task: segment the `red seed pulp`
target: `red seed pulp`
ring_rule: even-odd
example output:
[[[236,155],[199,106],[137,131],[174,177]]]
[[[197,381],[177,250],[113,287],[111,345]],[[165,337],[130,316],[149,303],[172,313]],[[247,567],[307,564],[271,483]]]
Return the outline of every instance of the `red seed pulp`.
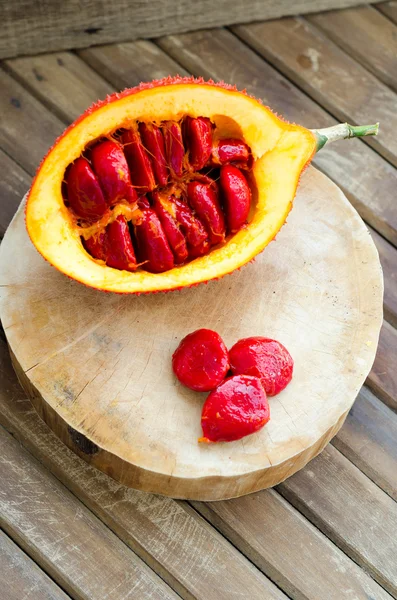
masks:
[[[187,116],[179,121],[166,121],[160,124],[138,122],[130,129],[117,131],[108,139],[93,144],[65,171],[65,202],[80,231],[84,247],[94,259],[101,260],[113,268],[132,271],[139,268],[156,273],[163,272],[208,253],[213,245],[220,244],[244,226],[248,219],[251,201],[251,192],[245,177],[240,169],[249,170],[253,163],[251,151],[243,139],[222,139],[221,134],[207,117],[194,118]],[[217,171],[213,166],[220,167],[219,181],[214,178]],[[139,261],[134,258],[137,250]]]

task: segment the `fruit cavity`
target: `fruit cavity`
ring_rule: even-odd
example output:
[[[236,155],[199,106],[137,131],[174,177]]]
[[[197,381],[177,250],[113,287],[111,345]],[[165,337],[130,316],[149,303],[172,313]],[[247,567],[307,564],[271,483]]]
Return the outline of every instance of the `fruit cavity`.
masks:
[[[251,150],[243,140],[235,138],[222,138],[222,132],[206,117],[193,118],[188,115],[178,121],[166,121],[159,123],[138,122],[90,145],[65,171],[65,203],[80,234],[83,246],[92,257],[115,269],[133,271],[140,269],[153,273],[164,272],[208,253],[212,246],[223,244],[247,223],[251,202],[251,190],[244,174],[252,167]]]

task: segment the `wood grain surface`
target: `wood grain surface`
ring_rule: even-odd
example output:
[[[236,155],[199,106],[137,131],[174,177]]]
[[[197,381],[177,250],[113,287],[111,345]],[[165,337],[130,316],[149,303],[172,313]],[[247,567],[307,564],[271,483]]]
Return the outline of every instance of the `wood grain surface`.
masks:
[[[125,487],[87,464],[74,453],[63,445],[40,418],[16,379],[5,342],[0,340],[0,422],[89,508],[171,586],[184,598],[202,600],[237,600],[246,594],[251,598],[266,598],[278,600],[284,596],[262,575],[229,543],[188,505],[168,498],[152,495]]]
[[[6,600],[20,600],[24,599],[35,600],[68,600],[69,597],[39,568],[36,563],[32,560],[14,543],[6,536],[4,532],[0,531],[0,557],[1,591],[2,597]]]
[[[10,57],[21,54],[34,54],[46,51],[74,48],[146,37],[213,26],[221,26],[238,22],[248,22],[260,19],[274,18],[289,14],[296,14],[355,5],[357,0],[297,0],[292,4],[287,0],[273,0],[244,2],[240,0],[231,3],[227,0],[192,2],[185,0],[164,3],[160,0],[153,0],[149,3],[136,0],[115,0],[110,3],[103,0],[86,0],[83,4],[77,0],[64,0],[61,4],[55,0],[43,0],[33,3],[28,0],[15,0],[11,2],[3,2],[0,6],[0,57]]]
[[[390,1],[377,4],[377,9],[390,19],[393,23],[397,24],[397,2],[394,0],[390,0]]]
[[[124,487],[85,463],[63,445],[40,419],[16,381],[5,344],[0,342],[0,422],[8,429],[76,495],[149,564],[155,570],[159,569],[164,579],[184,597],[208,600],[210,589],[217,600],[246,594],[253,598],[260,593],[259,578],[238,555],[236,550],[202,520],[185,504],[164,497],[154,496]],[[307,598],[316,600],[326,581],[328,594],[335,592],[337,600],[349,589],[353,589],[357,598],[388,598],[384,592],[332,543],[275,492],[265,491],[258,494],[231,501],[209,504],[195,503],[194,507],[232,541],[234,545],[293,598]],[[384,463],[392,459],[393,449],[385,443],[383,449]],[[365,460],[376,469],[376,462],[372,463],[373,453],[368,452]],[[380,441],[373,441],[373,447],[378,454]],[[343,494],[343,488],[334,479],[333,483]],[[355,423],[355,411],[348,418]],[[363,446],[367,438],[358,436]],[[227,578],[222,577],[225,569],[229,572]]]
[[[1,526],[64,590],[79,600],[104,600],[117,592],[118,598],[171,600],[177,598],[174,592],[157,576],[102,523],[53,477],[1,427],[0,432],[0,473],[2,484],[0,499]]]
[[[397,354],[395,350],[397,343],[397,330],[385,321],[383,326],[379,340],[379,344],[376,359],[369,377],[368,378],[368,384],[374,392],[378,394],[383,401],[392,408],[397,411]]]
[[[323,31],[328,37],[382,81],[397,91],[397,38],[394,24],[385,16],[375,8],[370,6],[362,6],[351,9],[308,15],[307,20]]]
[[[387,590],[395,597],[397,593],[397,565],[394,554],[395,544],[395,533],[397,526],[397,503],[371,481],[333,446],[329,445],[322,454],[311,462],[309,467],[296,474],[278,487],[281,493],[347,554],[360,565]]]
[[[81,432],[96,445],[85,458],[120,481],[142,489],[180,497],[216,499],[234,496],[273,485],[303,466],[338,431],[374,359],[382,312],[382,285],[377,253],[363,222],[334,184],[312,168],[305,176],[293,210],[276,243],[246,269],[211,285],[170,295],[140,298],[125,298],[88,290],[57,273],[37,254],[27,236],[21,212],[6,233],[1,249],[2,319],[21,382],[31,394],[35,406],[65,443],[75,447],[76,441],[67,426]],[[253,437],[231,445],[199,446],[201,398],[177,385],[170,368],[171,354],[185,332],[204,326],[220,330],[227,344],[251,334],[267,335],[285,342],[295,359],[295,376],[292,384],[271,403],[272,419],[267,427]],[[335,380],[344,392],[335,394]]]

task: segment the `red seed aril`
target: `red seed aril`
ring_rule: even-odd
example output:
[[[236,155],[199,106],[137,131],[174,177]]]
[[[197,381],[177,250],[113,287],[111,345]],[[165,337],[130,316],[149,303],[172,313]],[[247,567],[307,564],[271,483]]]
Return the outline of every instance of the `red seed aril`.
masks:
[[[95,234],[86,240],[83,239],[83,244],[88,253],[94,258],[102,260],[106,262],[107,258],[107,236],[105,230]]]
[[[174,255],[175,263],[180,264],[186,261],[188,257],[187,243],[185,238],[175,217],[176,208],[175,203],[171,197],[164,198],[160,193],[156,191],[152,193],[153,207],[160,221],[171,249]]]
[[[184,168],[185,158],[185,152],[180,124],[174,121],[166,121],[162,127],[165,145],[166,158],[172,177],[178,179],[182,177]]]
[[[205,183],[198,181],[191,181],[187,187],[187,195],[190,205],[193,209],[204,225],[208,233],[211,245],[222,243],[225,239],[225,222],[222,210],[218,198],[216,183]]]
[[[192,118],[188,116],[185,120],[184,125],[185,140],[189,153],[189,163],[193,171],[197,171],[203,169],[210,159],[212,147],[212,125],[210,119],[204,117]]]
[[[292,379],[293,371],[293,360],[287,349],[278,341],[262,337],[252,337],[239,340],[230,350],[229,353],[232,372],[235,374],[245,374],[259,377],[268,396],[274,396],[283,390]]]
[[[71,208],[76,215],[88,222],[94,222],[103,216],[108,209],[102,190],[96,177],[88,161],[84,158],[80,156],[72,165],[67,176],[67,185],[68,201]]]
[[[134,221],[135,233],[139,249],[140,260],[145,263],[146,270],[155,273],[163,272],[172,269],[174,265],[173,255],[161,224],[159,219],[154,211],[150,208],[143,208],[139,217]]]
[[[211,161],[213,165],[222,165],[234,163],[241,168],[248,168],[251,157],[250,149],[246,143],[237,139],[222,139],[213,144],[212,148]]]
[[[231,233],[237,232],[246,223],[249,214],[251,199],[251,192],[246,179],[240,170],[235,165],[226,165],[221,167],[220,174],[220,183],[226,216],[226,220],[228,228]]]
[[[188,335],[181,341],[172,358],[172,364],[174,372],[180,382],[190,389],[197,391],[209,391],[218,385],[225,377],[229,369],[229,361],[227,349],[222,339],[217,332],[207,329],[200,329]]]
[[[168,170],[165,155],[165,145],[163,135],[161,129],[154,124],[146,123],[139,123],[139,130],[142,141],[149,155],[155,177],[157,184],[163,187],[167,185],[168,179]]]
[[[121,140],[124,147],[124,151],[130,171],[132,183],[139,194],[151,191],[155,188],[156,184],[150,159],[143,145],[137,130],[132,129],[125,132],[122,136]]]
[[[118,143],[109,140],[100,143],[92,148],[91,157],[92,166],[103,192],[108,205],[112,205],[124,199],[132,204],[136,202],[138,198],[137,194],[131,183],[130,175],[126,159],[122,148]]]
[[[201,423],[204,436],[198,441],[207,442],[228,442],[238,440],[261,429],[270,420],[270,410],[265,391],[259,378],[245,375],[235,375],[227,379],[209,394],[203,406]]]
[[[109,224],[106,229],[106,239],[107,255],[106,264],[109,266],[120,270],[135,271],[137,266],[134,249],[132,243],[127,222],[123,215],[119,215],[116,220]]]
[[[198,218],[196,218],[192,211],[185,203],[177,199],[175,200],[176,214],[176,218],[187,240],[189,256],[191,258],[196,258],[207,253],[210,247],[208,236],[204,226]]]

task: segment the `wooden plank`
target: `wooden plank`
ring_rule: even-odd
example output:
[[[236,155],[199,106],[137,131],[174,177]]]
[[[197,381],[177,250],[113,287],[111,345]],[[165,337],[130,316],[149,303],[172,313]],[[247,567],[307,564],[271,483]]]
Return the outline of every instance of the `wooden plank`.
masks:
[[[397,327],[397,272],[396,268],[397,262],[397,250],[374,230],[371,227],[370,232],[372,237],[377,247],[384,275],[384,311],[385,319],[395,327]]]
[[[248,22],[260,19],[274,18],[290,14],[297,14],[354,5],[358,0],[297,0],[292,4],[287,0],[254,0],[248,3],[240,0],[231,3],[227,0],[193,2],[186,0],[179,0],[172,2],[153,0],[149,3],[136,0],[115,0],[110,3],[103,0],[86,0],[83,4],[77,0],[65,0],[61,4],[55,0],[42,0],[38,3],[33,3],[28,0],[15,0],[1,3],[0,22],[2,26],[0,33],[0,57],[10,57],[22,54],[34,54],[45,51],[67,49],[154,36],[211,26],[219,26],[241,22]]]
[[[62,444],[38,416],[19,385],[13,372],[5,343],[0,340],[0,420],[37,458],[125,542],[185,598],[201,600],[231,600],[247,596],[252,598],[283,599],[284,595],[187,504],[130,489],[114,481],[86,463]]]
[[[20,58],[9,60],[4,63],[9,72],[26,87],[34,93],[38,99],[61,119],[67,122],[73,121],[96,100],[104,98],[112,92],[112,88],[89,67],[71,52],[57,53]]]
[[[374,8],[369,6],[361,6],[352,9],[333,11],[311,15],[306,19],[320,29],[340,47],[385,83],[397,91],[397,30],[396,25]]]
[[[68,597],[28,556],[0,530],[0,572],[2,576],[1,586],[2,588],[2,597],[6,600],[20,600],[24,599],[35,600],[68,600]]]
[[[64,128],[63,124],[8,74],[0,69],[0,87],[2,91],[0,95],[0,112],[2,116],[0,124],[0,147],[24,169],[29,173],[33,174],[44,156]]]
[[[161,50],[158,46],[147,40],[138,40],[134,42],[107,45],[95,48],[82,49],[78,51],[79,56],[117,89],[123,89],[127,87],[132,87],[143,81],[162,78],[168,75],[185,75],[189,74],[179,64]]]
[[[375,483],[397,501],[397,480],[396,476],[397,470],[397,415],[375,397],[367,388],[363,387],[342,428],[334,439],[332,444],[340,451]]]
[[[397,562],[395,558],[397,550],[396,532],[397,524],[397,503],[371,481],[333,446],[329,446],[305,468],[278,486],[280,492],[288,500],[349,556],[369,573],[383,587],[393,595],[397,596]]]
[[[173,599],[177,597],[171,589],[79,501],[1,427],[0,432],[0,473],[2,484],[2,493],[0,497],[1,523],[5,531],[58,583],[74,598],[85,600],[110,598],[116,593],[119,598]]]
[[[279,69],[292,81],[318,102],[339,120],[357,124],[372,123],[378,121],[383,125],[379,137],[366,138],[365,142],[373,147],[391,163],[397,166],[397,141],[392,134],[397,122],[397,115],[395,110],[397,95],[335,44],[313,25],[303,18],[298,17],[238,27],[233,30],[265,58]]]
[[[296,122],[309,127],[321,127],[334,124],[335,120],[317,104],[309,98],[232,34],[225,30],[212,30],[167,37],[158,40],[159,45],[188,70],[196,75],[201,75],[219,80],[224,79],[236,84],[240,89],[245,88],[292,122]],[[314,164],[340,186],[364,219],[397,246],[397,207],[395,201],[395,190],[397,186],[397,171],[363,142],[344,142],[324,148],[315,158]]]
[[[388,2],[383,2],[379,4],[376,4],[376,8],[385,15],[392,21],[397,24],[397,2],[394,0],[392,0]]]
[[[274,490],[266,490],[233,500],[209,503],[194,503],[195,507],[258,566],[270,573],[273,579],[293,598],[309,600],[324,598],[328,600],[337,600],[350,597],[356,600],[392,598],[361,569],[302,516]]]
[[[367,381],[367,385],[390,407],[397,411],[397,330],[393,328],[390,324],[384,321],[380,336],[377,354],[373,367]]]
[[[2,175],[0,179],[0,236],[4,236],[3,235],[17,208],[23,196],[29,188],[30,182],[30,178],[25,171],[0,149],[0,171]]]

